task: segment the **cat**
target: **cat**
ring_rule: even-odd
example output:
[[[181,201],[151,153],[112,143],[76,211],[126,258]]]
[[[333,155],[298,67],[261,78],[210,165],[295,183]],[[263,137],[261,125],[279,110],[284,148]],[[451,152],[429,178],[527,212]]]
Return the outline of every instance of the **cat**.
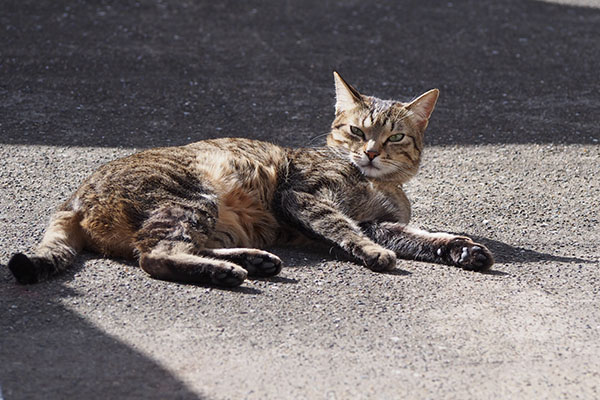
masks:
[[[402,187],[418,170],[423,149],[424,133],[439,95],[435,88],[407,103],[381,99],[361,94],[334,72],[336,94],[335,117],[325,146],[317,148],[285,148],[270,143],[241,138],[211,139],[182,146],[151,149],[110,162],[93,173],[57,211],[34,255],[14,254],[7,265],[19,284],[38,283],[67,269],[78,252],[85,249],[111,256],[137,260],[141,268],[153,278],[178,282],[238,286],[249,276],[266,277],[278,274],[284,264],[277,256],[259,248],[280,244],[317,240],[338,248],[373,271],[389,271],[396,268],[396,257],[453,265],[469,270],[484,271],[493,264],[493,256],[486,247],[466,237],[445,233],[432,233],[407,226],[412,209]]]

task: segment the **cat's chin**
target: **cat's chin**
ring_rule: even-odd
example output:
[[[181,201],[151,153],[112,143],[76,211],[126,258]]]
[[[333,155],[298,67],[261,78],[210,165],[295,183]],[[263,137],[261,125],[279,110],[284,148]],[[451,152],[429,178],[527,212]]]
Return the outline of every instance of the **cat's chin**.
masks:
[[[373,178],[381,178],[389,175],[394,172],[391,171],[384,165],[368,163],[364,164],[363,163],[352,160],[353,162],[366,177]]]
[[[379,168],[378,168],[371,166],[368,166],[364,167],[360,167],[360,168],[364,175],[370,178],[382,178],[390,175],[391,173],[392,172]]]
[[[367,166],[363,167],[360,167],[362,173],[366,176],[372,178],[377,178],[382,176],[385,175],[380,169],[373,166]]]

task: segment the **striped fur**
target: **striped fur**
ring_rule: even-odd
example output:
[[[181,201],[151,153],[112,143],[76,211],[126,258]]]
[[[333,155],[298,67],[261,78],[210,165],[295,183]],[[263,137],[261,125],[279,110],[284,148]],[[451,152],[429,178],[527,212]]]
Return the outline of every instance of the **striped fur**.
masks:
[[[469,269],[484,270],[494,262],[486,248],[466,238],[447,234],[434,234],[408,227],[411,206],[401,187],[418,170],[423,146],[423,133],[438,96],[437,90],[430,91],[408,104],[363,96],[335,74],[337,100],[335,117],[326,147],[293,149],[246,139],[219,139],[202,141],[179,147],[151,149],[108,163],[93,173],[56,213],[42,241],[33,255],[15,254],[7,264],[19,283],[36,283],[65,270],[79,251],[86,249],[109,256],[137,259],[142,269],[155,278],[182,282],[237,286],[249,275],[270,276],[279,273],[283,264],[278,257],[259,248],[285,243],[318,240],[337,246],[375,272],[395,268],[397,257],[450,264]]]

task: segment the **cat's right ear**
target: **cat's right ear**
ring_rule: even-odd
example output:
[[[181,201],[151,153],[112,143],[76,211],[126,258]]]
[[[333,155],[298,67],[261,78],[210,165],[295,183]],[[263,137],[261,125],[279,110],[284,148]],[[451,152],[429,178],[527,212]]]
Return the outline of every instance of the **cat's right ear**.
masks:
[[[415,121],[420,130],[424,130],[427,126],[431,115],[435,107],[435,105],[439,96],[439,89],[433,89],[423,94],[406,106],[406,108],[414,113],[415,117]]]
[[[339,113],[353,109],[362,103],[361,96],[359,92],[350,85],[344,81],[340,75],[335,71],[333,71],[336,91],[336,106],[335,104],[336,113]]]

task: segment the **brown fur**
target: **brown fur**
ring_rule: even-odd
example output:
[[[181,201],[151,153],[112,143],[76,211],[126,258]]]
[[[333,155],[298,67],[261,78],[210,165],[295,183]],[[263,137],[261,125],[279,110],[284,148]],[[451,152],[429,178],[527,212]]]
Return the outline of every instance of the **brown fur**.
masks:
[[[269,276],[279,272],[282,264],[277,256],[255,248],[312,238],[337,246],[373,270],[389,270],[396,265],[396,256],[452,264],[469,269],[487,269],[494,261],[486,248],[465,238],[447,234],[434,234],[406,227],[410,217],[410,204],[401,186],[418,171],[423,147],[423,134],[438,96],[437,90],[430,91],[410,103],[387,101],[362,95],[336,75],[336,114],[326,147],[298,149],[284,148],[268,143],[244,139],[219,139],[202,141],[185,146],[147,150],[109,163],[92,174],[59,210],[33,257],[17,254],[9,262],[10,269],[21,284],[37,282],[63,270],[71,263],[73,256],[84,248],[111,256],[138,259],[142,269],[155,278],[195,283],[202,282],[233,286],[239,285],[248,275]]]

